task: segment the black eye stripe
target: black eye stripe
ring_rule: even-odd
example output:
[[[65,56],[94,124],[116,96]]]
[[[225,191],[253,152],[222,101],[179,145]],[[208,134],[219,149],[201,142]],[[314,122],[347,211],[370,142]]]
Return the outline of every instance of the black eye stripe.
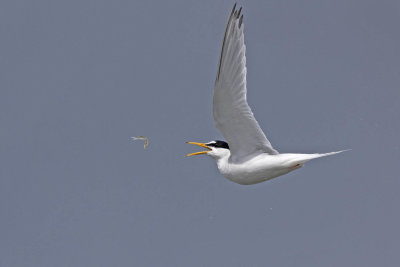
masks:
[[[228,143],[227,143],[223,141],[218,140],[211,142],[205,145],[212,147],[222,148],[229,149],[229,147]]]

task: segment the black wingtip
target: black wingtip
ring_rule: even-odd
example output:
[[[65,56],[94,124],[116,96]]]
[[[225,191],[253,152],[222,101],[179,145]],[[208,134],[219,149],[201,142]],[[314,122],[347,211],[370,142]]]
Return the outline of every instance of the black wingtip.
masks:
[[[237,14],[237,18],[239,18],[240,15],[242,10],[242,8],[241,6]]]
[[[237,5],[237,3],[235,2],[231,12],[232,15],[234,13]]]
[[[239,27],[240,29],[243,21],[243,14],[242,14],[239,20]]]

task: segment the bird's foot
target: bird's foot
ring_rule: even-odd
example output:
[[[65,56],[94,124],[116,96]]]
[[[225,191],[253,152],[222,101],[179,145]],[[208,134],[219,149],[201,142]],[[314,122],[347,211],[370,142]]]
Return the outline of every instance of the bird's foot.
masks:
[[[302,167],[302,164],[299,163],[291,167],[291,169],[296,169]]]

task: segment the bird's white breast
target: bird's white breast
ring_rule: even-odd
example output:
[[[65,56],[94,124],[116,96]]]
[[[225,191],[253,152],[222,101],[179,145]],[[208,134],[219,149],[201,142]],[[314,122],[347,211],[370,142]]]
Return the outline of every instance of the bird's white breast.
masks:
[[[247,185],[259,183],[273,178],[287,173],[291,171],[296,169],[302,165],[295,168],[296,154],[283,154],[273,155],[265,154],[261,154],[242,163],[230,163],[228,159],[222,159],[217,162],[220,172],[227,178],[232,181],[240,184]]]

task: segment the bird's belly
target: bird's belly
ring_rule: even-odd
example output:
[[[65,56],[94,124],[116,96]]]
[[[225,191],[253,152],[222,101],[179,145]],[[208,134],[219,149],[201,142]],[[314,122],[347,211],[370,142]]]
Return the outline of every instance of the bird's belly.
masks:
[[[232,164],[227,168],[223,169],[220,169],[221,173],[228,179],[239,184],[245,185],[249,185],[258,183],[280,176],[288,173],[297,168],[292,168],[285,166],[278,166],[274,164],[254,164],[248,163],[250,164],[242,164],[238,165]]]

